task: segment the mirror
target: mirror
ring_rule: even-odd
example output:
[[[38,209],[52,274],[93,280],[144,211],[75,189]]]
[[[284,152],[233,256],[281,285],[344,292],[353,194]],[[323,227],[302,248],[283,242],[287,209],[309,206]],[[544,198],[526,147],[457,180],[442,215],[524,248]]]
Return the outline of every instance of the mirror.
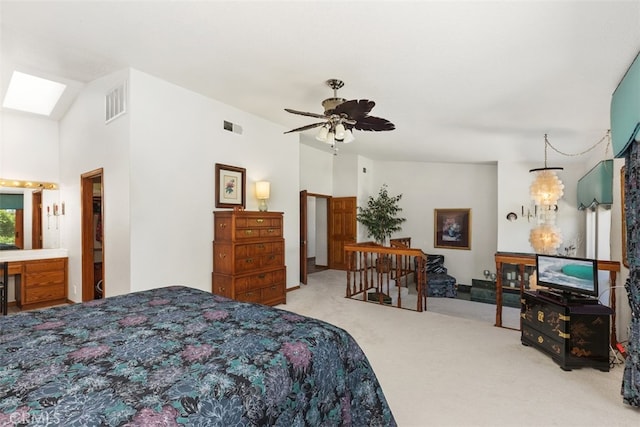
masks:
[[[8,187],[0,187],[0,194],[18,195],[22,195],[22,234],[19,238],[22,249],[59,248],[59,240],[60,216],[64,214],[64,210],[59,203],[59,191],[47,189],[35,189]],[[34,202],[37,207],[39,203],[39,208],[34,209]],[[15,249],[7,246],[6,249]],[[34,241],[34,234],[36,238]]]

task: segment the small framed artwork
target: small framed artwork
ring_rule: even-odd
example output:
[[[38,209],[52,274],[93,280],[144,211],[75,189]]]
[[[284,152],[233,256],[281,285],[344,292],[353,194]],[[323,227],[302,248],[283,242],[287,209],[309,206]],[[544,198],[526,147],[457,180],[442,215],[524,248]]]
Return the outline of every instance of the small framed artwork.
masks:
[[[470,250],[471,246],[471,209],[434,209],[434,247],[438,248],[461,249]]]
[[[245,196],[246,170],[243,168],[216,163],[215,166],[215,208],[245,208]]]

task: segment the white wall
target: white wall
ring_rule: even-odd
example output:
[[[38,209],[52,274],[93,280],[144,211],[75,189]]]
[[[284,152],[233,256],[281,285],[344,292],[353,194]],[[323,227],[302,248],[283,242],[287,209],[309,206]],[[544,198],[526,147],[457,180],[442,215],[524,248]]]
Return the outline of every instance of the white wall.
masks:
[[[504,252],[520,252],[531,253],[533,250],[529,242],[529,232],[536,224],[536,218],[527,218],[527,212],[532,210],[529,187],[535,178],[528,170],[540,167],[539,164],[499,162],[498,166],[497,193],[497,207],[498,232],[497,251]],[[584,240],[583,224],[584,216],[577,208],[577,181],[584,175],[583,166],[574,164],[556,172],[564,185],[564,197],[558,202],[557,224],[562,233],[563,241],[560,247],[560,252],[573,243]],[[519,216],[516,221],[509,221],[505,218],[509,212],[514,212]],[[525,211],[524,218],[522,214],[523,206]],[[490,270],[495,272],[495,265]]]
[[[495,165],[448,164],[403,162],[375,162],[374,185],[376,196],[382,184],[387,183],[390,195],[403,194],[399,205],[403,209],[400,215],[408,219],[402,226],[402,230],[393,237],[412,237],[412,247],[421,248],[425,253],[445,255],[445,265],[452,276],[456,277],[458,283],[470,284],[472,278],[481,278],[483,269],[490,269],[494,262],[496,243],[496,199],[497,178]],[[434,209],[447,209],[450,208],[471,208],[471,250],[465,250],[434,248]]]
[[[0,111],[0,178],[54,182],[59,182],[58,130],[58,122],[40,116]]]
[[[216,162],[246,168],[246,210],[257,210],[254,186],[256,181],[266,180],[271,182],[271,196],[268,202],[269,210],[284,212],[285,262],[287,269],[287,287],[297,286],[299,274],[299,247],[297,238],[299,227],[298,203],[299,175],[298,166],[299,150],[295,136],[283,134],[286,129],[249,114],[138,71],[131,71],[131,224],[132,290],[142,290],[173,283],[182,283],[205,290],[211,290],[213,223],[212,213],[215,209],[214,168]],[[242,127],[242,135],[222,129],[225,119]]]
[[[60,123],[60,199],[66,204],[66,213],[61,222],[61,246],[69,250],[69,300],[81,301],[82,282],[81,251],[81,175],[103,167],[103,187],[104,277],[106,297],[131,292],[130,191],[130,122],[132,118],[130,112],[105,125],[104,101],[105,94],[118,85],[130,78],[129,70],[123,70],[88,83]]]
[[[104,167],[104,217],[105,289],[108,296],[179,283],[205,290],[211,289],[215,162],[246,168],[246,209],[256,211],[258,204],[253,191],[257,180],[271,180],[271,197],[268,210],[284,212],[285,262],[287,266],[287,287],[297,286],[299,273],[299,249],[297,236],[299,228],[298,201],[299,179],[298,161],[299,153],[296,137],[283,135],[284,128],[136,70],[125,70],[90,83],[61,123],[61,198],[67,202],[66,228],[62,243],[70,252],[70,299],[80,300],[80,174]],[[129,109],[127,114],[105,125],[103,109],[105,93],[127,78],[129,82]],[[224,119],[239,125],[244,129],[241,135],[223,130]],[[290,165],[286,170],[282,164]]]

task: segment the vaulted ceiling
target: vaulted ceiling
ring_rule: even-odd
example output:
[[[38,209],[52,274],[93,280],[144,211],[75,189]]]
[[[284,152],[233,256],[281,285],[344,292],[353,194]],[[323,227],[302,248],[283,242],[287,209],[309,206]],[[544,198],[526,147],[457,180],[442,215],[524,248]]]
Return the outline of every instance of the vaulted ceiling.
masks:
[[[13,69],[66,81],[76,90],[84,83],[125,67],[132,67],[282,125],[283,131],[309,124],[315,119],[289,114],[283,108],[322,113],[321,101],[333,95],[324,81],[334,77],[346,82],[339,95],[348,99],[372,99],[377,103],[371,114],[391,120],[397,129],[389,132],[355,132],[356,140],[340,151],[358,153],[374,159],[447,162],[544,161],[544,133],[553,145],[568,154],[581,152],[598,142],[609,127],[609,107],[612,93],[640,49],[640,1],[312,1],[0,1],[1,31],[2,95]],[[577,161],[577,156],[562,156],[552,151],[548,156],[560,164]],[[304,143],[320,146],[311,131],[301,137]]]

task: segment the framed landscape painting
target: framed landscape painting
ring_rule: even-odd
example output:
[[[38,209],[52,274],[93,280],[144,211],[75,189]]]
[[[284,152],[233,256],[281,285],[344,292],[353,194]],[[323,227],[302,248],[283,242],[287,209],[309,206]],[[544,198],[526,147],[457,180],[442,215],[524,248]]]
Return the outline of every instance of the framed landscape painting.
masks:
[[[434,247],[438,248],[461,249],[470,250],[471,246],[471,209],[434,209]]]
[[[216,163],[215,166],[215,208],[245,208],[245,194],[246,170],[243,168]]]

